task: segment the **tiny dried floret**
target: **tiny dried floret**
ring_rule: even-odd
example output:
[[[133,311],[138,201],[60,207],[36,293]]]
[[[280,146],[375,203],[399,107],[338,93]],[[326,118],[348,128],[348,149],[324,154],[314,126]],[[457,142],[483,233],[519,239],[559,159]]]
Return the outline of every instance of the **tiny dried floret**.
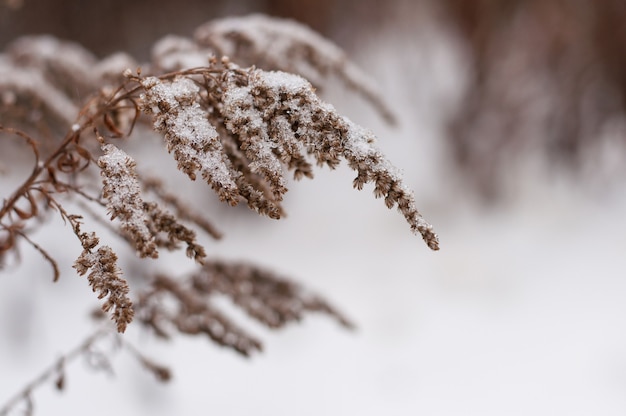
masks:
[[[108,297],[102,306],[102,311],[107,312],[113,310],[112,314],[112,318],[116,323],[118,332],[124,332],[128,324],[132,321],[134,314],[132,303],[128,296],[129,292],[129,288],[127,283],[121,276],[121,271],[117,265],[117,255],[107,246],[101,246],[94,253],[88,250],[84,250],[76,261],[74,266],[79,274],[83,275],[89,270],[88,280],[93,291],[97,293],[99,299]]]

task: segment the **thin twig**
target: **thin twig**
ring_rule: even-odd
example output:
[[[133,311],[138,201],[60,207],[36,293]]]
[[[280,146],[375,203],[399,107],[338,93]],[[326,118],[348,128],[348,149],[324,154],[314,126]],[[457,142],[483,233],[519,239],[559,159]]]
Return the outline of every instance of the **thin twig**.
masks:
[[[16,229],[14,230],[15,234],[19,235],[23,238],[44,257],[49,263],[53,269],[53,281],[57,282],[60,276],[60,271],[57,262],[51,257],[49,253],[38,244],[32,240],[23,232]]]
[[[59,371],[68,363],[74,361],[86,352],[97,340],[106,335],[110,334],[110,331],[103,329],[99,329],[87,338],[80,344],[65,354],[48,367],[22,389],[9,399],[0,410],[0,416],[7,416],[12,409],[21,402],[30,402],[33,391],[54,378],[60,376]]]

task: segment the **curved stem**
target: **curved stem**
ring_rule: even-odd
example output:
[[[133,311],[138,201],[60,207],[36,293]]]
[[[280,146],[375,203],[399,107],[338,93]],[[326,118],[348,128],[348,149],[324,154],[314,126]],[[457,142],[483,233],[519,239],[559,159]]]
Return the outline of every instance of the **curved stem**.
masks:
[[[86,351],[100,338],[110,333],[110,331],[104,329],[100,329],[88,337],[80,344],[58,359],[50,366],[43,371],[20,391],[10,398],[0,409],[0,416],[7,416],[12,409],[21,402],[31,400],[31,395],[34,390],[55,377],[62,376],[62,370],[65,364],[73,361],[82,355]]]

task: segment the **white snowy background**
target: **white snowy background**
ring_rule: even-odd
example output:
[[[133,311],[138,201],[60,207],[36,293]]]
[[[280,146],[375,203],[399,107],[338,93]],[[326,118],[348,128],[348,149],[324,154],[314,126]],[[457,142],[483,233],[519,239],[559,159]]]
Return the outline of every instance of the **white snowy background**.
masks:
[[[443,34],[427,30],[409,35],[397,32],[369,40],[353,57],[385,90],[402,121],[399,128],[386,127],[358,98],[338,89],[325,97],[356,122],[374,130],[387,157],[403,170],[408,183],[416,192],[418,207],[439,233],[442,249],[434,254],[409,231],[401,216],[374,199],[369,188],[359,193],[351,188],[353,174],[344,168],[334,172],[318,169],[315,180],[292,184],[286,202],[289,218],[276,222],[242,210],[215,209],[211,190],[197,197],[226,236],[220,243],[207,242],[208,253],[224,258],[250,260],[290,277],[328,298],[359,326],[354,332],[346,331],[324,316],[309,316],[301,323],[276,333],[250,322],[248,328],[264,341],[265,351],[247,360],[204,339],[180,338],[164,344],[131,325],[126,336],[156,361],[170,366],[175,376],[169,384],[160,384],[123,351],[112,359],[115,375],[94,372],[80,360],[67,368],[66,389],[59,394],[51,384],[38,389],[33,396],[37,415],[365,415],[626,415],[626,219],[626,190],[623,185],[598,186],[546,169],[540,158],[528,158],[512,168],[508,196],[494,207],[479,202],[445,160],[443,117],[462,92],[463,70],[458,52]],[[52,284],[46,264],[25,246],[22,265],[0,274],[0,404],[5,401],[63,353],[78,344],[93,330],[86,313],[98,304],[85,279],[77,276],[69,266],[79,253],[75,238],[55,217],[35,239],[62,260],[62,281]],[[165,270],[185,270],[193,265],[180,252],[157,263]],[[2,177],[0,195],[9,193],[11,181]]]

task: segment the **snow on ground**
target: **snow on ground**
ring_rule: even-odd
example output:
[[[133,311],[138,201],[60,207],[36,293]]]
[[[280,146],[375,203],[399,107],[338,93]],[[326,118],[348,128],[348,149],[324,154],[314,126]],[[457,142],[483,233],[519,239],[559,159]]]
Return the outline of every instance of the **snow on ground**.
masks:
[[[429,54],[414,63],[416,71],[425,71],[415,82],[433,77],[417,95],[402,94],[402,67],[384,67],[379,60],[366,61],[374,72],[385,72],[386,85],[398,94],[394,105],[403,110],[403,127],[396,130],[366,123],[376,118],[356,115],[353,120],[372,127],[381,138],[379,145],[406,174],[425,217],[435,225],[442,242],[441,252],[431,253],[419,238],[412,235],[398,213],[389,211],[367,191],[351,190],[352,173],[319,171],[315,180],[295,184],[287,196],[288,218],[279,222],[219,209],[221,229],[227,233],[224,242],[209,244],[208,251],[227,258],[248,259],[272,267],[326,296],[357,323],[357,331],[347,332],[328,319],[314,316],[277,334],[251,323],[250,329],[265,340],[265,351],[247,361],[204,340],[181,339],[163,345],[132,327],[127,334],[151,356],[175,370],[172,383],[162,386],[123,353],[114,360],[115,377],[91,372],[81,362],[69,367],[66,392],[59,394],[49,385],[35,392],[36,414],[140,415],[203,414],[230,415],[519,415],[623,415],[626,411],[626,277],[625,189],[583,190],[566,178],[546,180],[539,170],[530,167],[517,183],[520,191],[505,203],[491,209],[473,201],[441,163],[437,112],[423,103],[433,99],[451,61]],[[44,245],[64,248],[62,266],[67,273],[54,285],[36,256],[24,249],[25,260],[21,267],[0,276],[0,404],[64,351],[79,343],[91,328],[85,312],[97,304],[86,283],[68,268],[79,250],[72,236],[59,224],[37,238]],[[168,257],[164,269],[188,268],[183,254]],[[397,52],[379,45],[377,51],[391,55]]]

